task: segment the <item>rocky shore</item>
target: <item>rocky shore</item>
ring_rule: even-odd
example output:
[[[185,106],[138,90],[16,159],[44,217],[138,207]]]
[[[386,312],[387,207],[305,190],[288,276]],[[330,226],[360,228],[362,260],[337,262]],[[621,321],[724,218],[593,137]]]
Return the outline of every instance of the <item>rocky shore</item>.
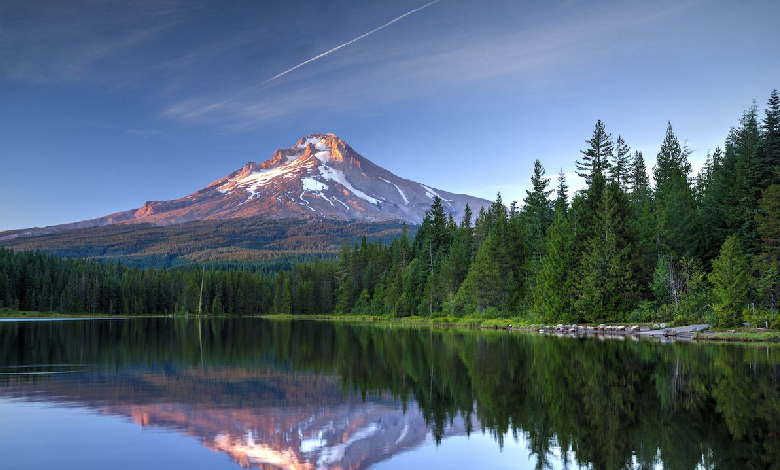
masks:
[[[706,324],[691,325],[676,327],[668,327],[665,323],[650,326],[628,325],[611,325],[601,324],[597,326],[572,324],[570,325],[558,324],[554,326],[542,325],[532,325],[523,329],[521,330],[537,332],[543,334],[572,335],[622,335],[684,339],[694,339],[698,332],[708,329],[710,326]]]

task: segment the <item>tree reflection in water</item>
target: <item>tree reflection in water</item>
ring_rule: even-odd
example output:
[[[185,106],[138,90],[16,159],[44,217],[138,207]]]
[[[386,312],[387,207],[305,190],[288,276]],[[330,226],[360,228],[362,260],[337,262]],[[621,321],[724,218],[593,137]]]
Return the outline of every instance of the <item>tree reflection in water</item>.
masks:
[[[199,437],[205,444],[251,463],[251,453],[277,453],[265,459],[287,458],[305,468],[338,456],[359,469],[423,442],[428,429],[438,442],[446,435],[486,430],[501,446],[506,435],[523,436],[541,469],[557,453],[570,465],[591,466],[596,469],[653,468],[660,463],[666,468],[780,468],[780,382],[777,347],[559,338],[501,332],[449,331],[327,322],[244,319],[131,319],[93,321],[0,322],[0,395],[60,399],[103,407],[110,412],[133,417],[137,422],[177,428]],[[349,438],[360,432],[374,435],[358,446]],[[16,372],[67,371],[56,375]],[[235,422],[249,426],[236,432]]]

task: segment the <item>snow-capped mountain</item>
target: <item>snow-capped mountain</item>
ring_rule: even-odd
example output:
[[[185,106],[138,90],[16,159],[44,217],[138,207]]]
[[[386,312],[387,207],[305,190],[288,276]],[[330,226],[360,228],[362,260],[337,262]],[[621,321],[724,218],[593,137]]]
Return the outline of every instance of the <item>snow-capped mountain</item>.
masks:
[[[271,158],[261,163],[252,162],[200,190],[176,200],[147,202],[141,208],[117,213],[100,218],[56,226],[0,233],[0,239],[59,232],[71,229],[123,223],[136,223],[147,222],[160,225],[167,225],[199,220],[215,220],[254,217],[274,219],[293,218],[323,218],[344,220],[383,221],[393,220],[420,223],[435,197],[440,196],[445,211],[450,213],[459,221],[468,202],[474,212],[491,203],[487,200],[444,191],[402,178],[376,165],[352,149],[349,145],[334,134],[314,134],[301,139],[292,147],[275,151]]]

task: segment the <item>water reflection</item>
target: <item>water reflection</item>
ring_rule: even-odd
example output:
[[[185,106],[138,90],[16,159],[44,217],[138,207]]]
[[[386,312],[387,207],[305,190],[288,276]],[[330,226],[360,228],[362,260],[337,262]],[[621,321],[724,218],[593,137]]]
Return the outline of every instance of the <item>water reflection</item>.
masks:
[[[197,439],[204,447],[226,454],[239,465],[263,468],[363,468],[405,454],[405,469],[413,449],[450,437],[484,431],[495,441],[491,449],[481,448],[479,452],[498,454],[506,439],[516,437],[530,452],[532,465],[605,468],[733,468],[737,467],[778,468],[780,460],[780,381],[777,364],[778,348],[585,340],[513,334],[419,330],[305,321],[137,319],[108,321],[0,323],[0,396],[86,407],[107,415],[129,417],[141,427],[172,429]],[[420,459],[413,466],[431,466]]]

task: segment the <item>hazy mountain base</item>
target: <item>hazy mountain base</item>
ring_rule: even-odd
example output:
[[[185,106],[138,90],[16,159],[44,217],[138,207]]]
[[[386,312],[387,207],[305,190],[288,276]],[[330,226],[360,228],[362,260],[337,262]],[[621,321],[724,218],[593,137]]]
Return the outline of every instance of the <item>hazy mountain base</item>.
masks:
[[[0,240],[0,245],[15,250],[40,250],[65,258],[86,258],[97,261],[120,261],[129,266],[158,268],[184,266],[195,263],[201,266],[230,269],[252,267],[275,271],[286,269],[297,263],[335,257],[342,243],[352,243],[364,236],[371,241],[387,241],[400,235],[403,224],[399,222],[365,222],[317,219],[293,219],[271,220],[259,217],[221,221],[199,221],[167,226],[158,226],[150,224],[121,224],[72,230],[60,233]]]

